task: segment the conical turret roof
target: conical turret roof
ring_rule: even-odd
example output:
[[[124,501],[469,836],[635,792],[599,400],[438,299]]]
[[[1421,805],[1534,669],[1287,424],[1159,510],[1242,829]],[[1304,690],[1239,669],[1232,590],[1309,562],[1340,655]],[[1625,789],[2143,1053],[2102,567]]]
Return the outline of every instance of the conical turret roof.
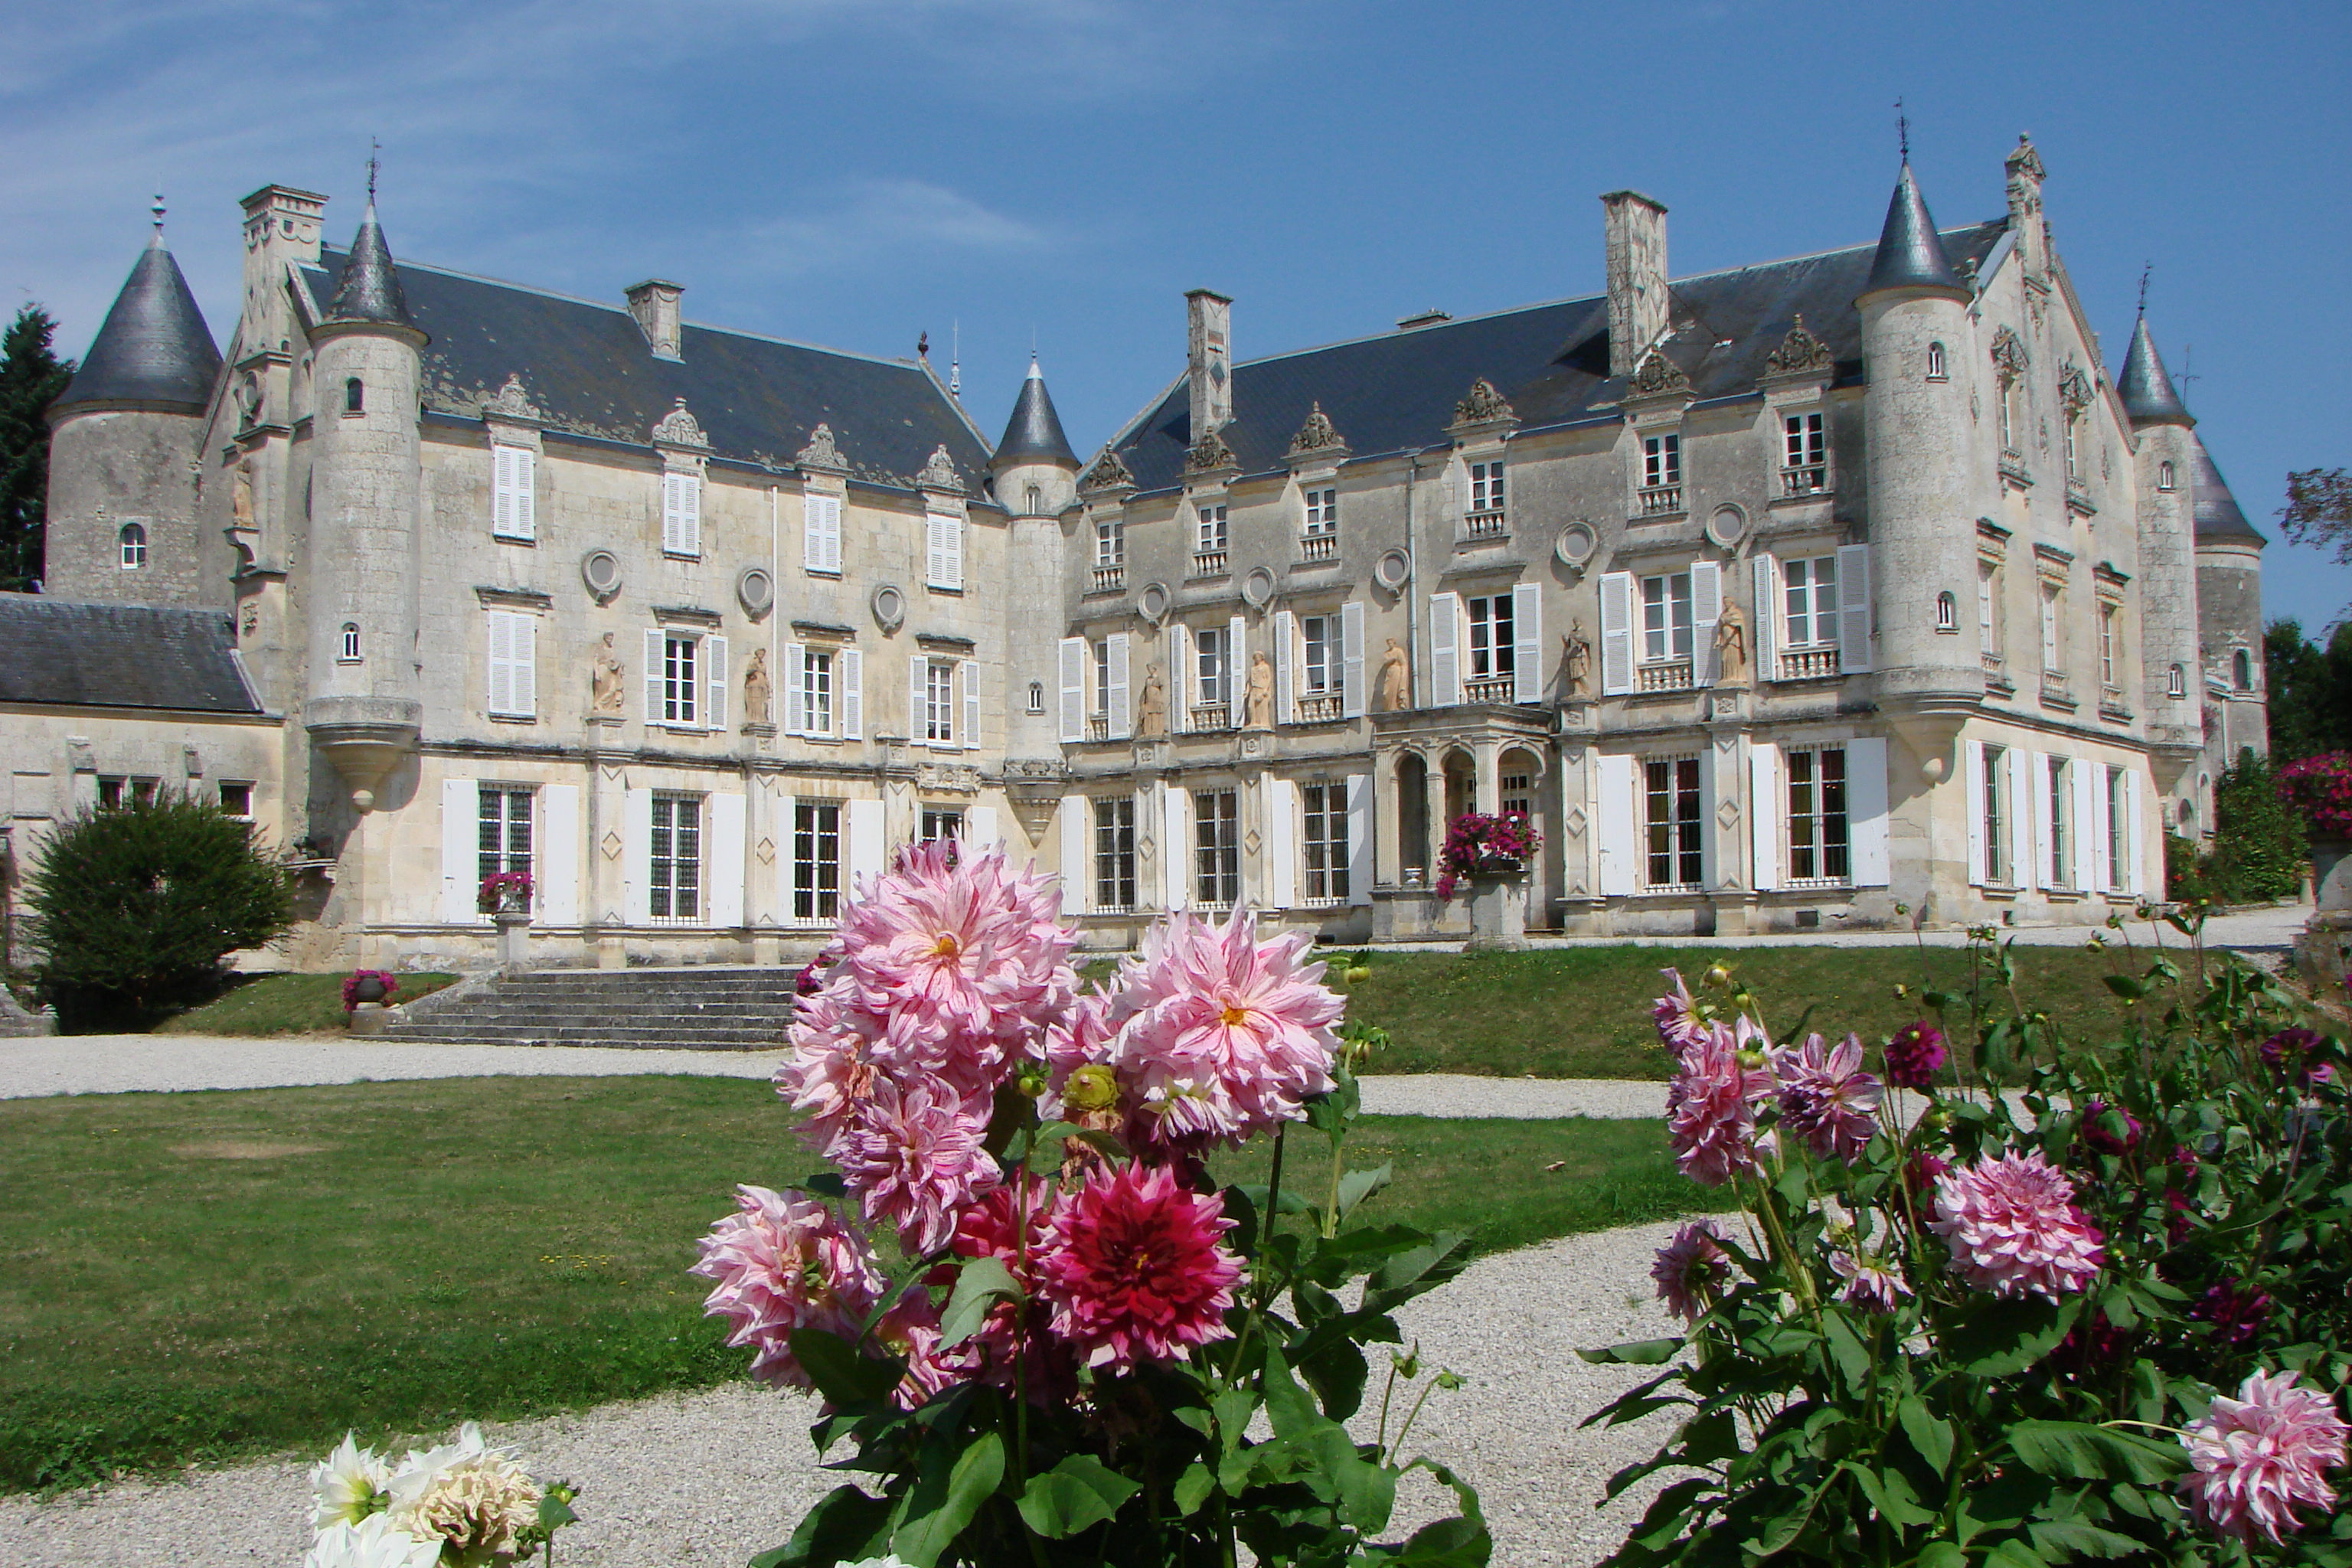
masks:
[[[136,262],[75,376],[53,407],[100,403],[178,405],[200,412],[209,400],[223,362],[195,300],[172,254],[163,247],[160,231]]]
[[[1016,463],[1049,463],[1076,470],[1081,465],[1069,445],[1034,353],[1031,365],[1004,431],[992,459],[992,467],[999,468]]]
[[[346,263],[340,285],[326,317],[330,321],[367,321],[414,329],[389,248],[378,220],[374,202],[371,198]]]
[[[1906,159],[1903,163],[1863,295],[1895,288],[1936,288],[1963,293]]]
[[[2196,439],[2193,537],[2199,542],[2250,543],[2260,549],[2268,540],[2250,524],[2200,437]]]
[[[2135,425],[2163,422],[2192,422],[2164,367],[2143,315],[2137,321],[2125,362],[2116,386],[2126,414]]]

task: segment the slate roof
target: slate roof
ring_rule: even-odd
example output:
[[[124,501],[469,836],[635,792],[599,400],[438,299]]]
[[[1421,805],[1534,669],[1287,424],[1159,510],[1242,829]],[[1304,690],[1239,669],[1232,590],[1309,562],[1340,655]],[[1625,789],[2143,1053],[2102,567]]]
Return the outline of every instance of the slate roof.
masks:
[[[233,656],[235,642],[231,620],[226,611],[59,600],[37,595],[0,594],[0,702],[253,713],[261,711]]]
[[[373,202],[370,199],[328,314],[329,320],[413,326],[405,304],[397,269],[383,234]]]
[[[943,444],[976,498],[990,453],[927,368],[908,361],[886,361],[688,322],[682,327],[681,363],[655,359],[635,318],[624,308],[401,261],[394,268],[410,319],[431,341],[423,352],[425,408],[471,420],[514,374],[551,429],[649,447],[651,428],[682,397],[719,457],[782,468],[792,463],[820,423],[828,425],[853,479],[910,489],[934,450]],[[349,255],[329,249],[304,275],[322,317],[338,290]]]
[[[1527,307],[1234,364],[1234,421],[1219,431],[1246,473],[1281,472],[1287,446],[1317,402],[1357,457],[1426,448],[1446,441],[1455,405],[1479,378],[1495,384],[1525,429],[1615,416],[1626,381],[1609,376],[1608,305],[1605,295]],[[1801,313],[1806,329],[1830,346],[1839,385],[1862,381],[1861,323],[1853,303],[1870,270],[1875,247],[1865,246],[1680,279],[1671,284],[1671,323],[1663,352],[1687,375],[1698,401],[1754,395],[1771,355]],[[1160,403],[1121,431],[1112,443],[1143,492],[1179,486],[1191,440],[1188,380],[1181,377]],[[1944,232],[1942,247],[1955,263],[1980,264],[2005,230],[2006,219]]]
[[[1897,288],[1938,288],[1956,290],[1961,288],[1906,160],[1903,163],[1864,292]]]
[[[1075,469],[1079,462],[1069,445],[1034,356],[993,458],[998,465],[1032,462],[1061,464]]]
[[[210,400],[222,360],[197,304],[173,256],[157,237],[140,256],[72,381],[52,408],[96,403],[178,405],[201,411]]]
[[[2193,535],[2195,540],[2250,543],[2259,548],[2266,545],[2268,540],[2249,522],[2201,439],[2197,437]]]
[[[2136,424],[2163,421],[2189,422],[2190,416],[2181,402],[2159,356],[2144,316],[2137,320],[2122,371],[2116,381],[2116,389],[2127,416]]]

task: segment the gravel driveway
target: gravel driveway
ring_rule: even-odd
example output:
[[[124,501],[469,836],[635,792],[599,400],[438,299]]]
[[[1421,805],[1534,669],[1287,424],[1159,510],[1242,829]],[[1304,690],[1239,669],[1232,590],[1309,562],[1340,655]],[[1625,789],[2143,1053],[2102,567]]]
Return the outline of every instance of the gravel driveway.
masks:
[[[1462,1374],[1465,1388],[1431,1396],[1410,1448],[1444,1462],[1478,1489],[1506,1568],[1580,1568],[1608,1554],[1654,1487],[1594,1513],[1609,1474],[1652,1451],[1666,1433],[1664,1415],[1616,1429],[1578,1432],[1577,1424],[1650,1369],[1588,1366],[1574,1351],[1670,1331],[1646,1276],[1654,1249],[1673,1232],[1670,1224],[1597,1233],[1480,1260],[1452,1284],[1399,1314],[1427,1363]],[[494,1429],[531,1458],[538,1473],[579,1483],[581,1524],[564,1534],[562,1558],[577,1568],[740,1568],[753,1553],[783,1542],[802,1510],[838,1480],[817,1471],[806,1433],[814,1410],[809,1400],[736,1384]],[[36,1503],[21,1496],[0,1499],[0,1562],[32,1568],[210,1568],[258,1563],[295,1568],[309,1545],[304,1465],[272,1460]],[[1444,1510],[1451,1498],[1418,1475],[1402,1490],[1396,1535]]]

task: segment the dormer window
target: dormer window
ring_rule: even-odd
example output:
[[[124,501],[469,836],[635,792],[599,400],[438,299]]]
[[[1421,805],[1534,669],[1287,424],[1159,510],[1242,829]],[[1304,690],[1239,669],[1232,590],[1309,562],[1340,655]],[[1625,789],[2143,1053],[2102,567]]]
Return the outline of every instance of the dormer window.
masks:
[[[1649,517],[1680,513],[1683,510],[1679,434],[1665,433],[1643,437],[1642,445],[1642,468],[1639,504],[1640,515]]]
[[[364,411],[364,387],[361,377],[347,378],[344,388],[343,414],[348,416],[363,415]]]
[[[341,627],[339,662],[351,663],[360,662],[362,658],[360,627],[354,623],[346,623]]]
[[[147,557],[147,535],[142,524],[131,522],[123,524],[118,534],[120,568],[123,570],[138,570],[144,566]]]
[[[1790,414],[1783,416],[1784,436],[1783,495],[1793,498],[1822,494],[1827,488],[1825,416],[1820,412]]]
[[[1939,342],[1931,342],[1928,346],[1926,379],[1929,381],[1944,381],[1948,379],[1947,351],[1945,345]]]
[[[2170,492],[2176,489],[2176,479],[2174,463],[2168,459],[2159,463],[2158,480],[2158,488],[2159,491]]]

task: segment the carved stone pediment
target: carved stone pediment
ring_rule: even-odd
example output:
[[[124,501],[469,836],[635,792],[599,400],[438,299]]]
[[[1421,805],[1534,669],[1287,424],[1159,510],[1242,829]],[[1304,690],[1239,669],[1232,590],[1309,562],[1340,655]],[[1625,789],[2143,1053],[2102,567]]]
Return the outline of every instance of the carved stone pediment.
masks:
[[[1997,331],[1990,348],[1990,356],[2003,383],[2010,384],[2021,378],[2028,367],[2029,362],[2024,344],[2010,327],[2003,325]]]
[[[710,448],[710,442],[694,416],[688,408],[684,397],[677,397],[672,409],[652,426],[651,437],[656,446],[671,446],[708,452]]]
[[[845,472],[848,465],[840,451],[828,424],[819,423],[813,430],[808,443],[795,455],[794,463],[800,468]]]
[[[959,494],[966,493],[966,488],[944,443],[936,447],[918,477],[919,485],[923,489]]]
[[[1456,404],[1452,429],[1517,421],[1516,412],[1496,387],[1487,379],[1480,378],[1475,381],[1467,395]]]
[[[1773,376],[1815,374],[1831,371],[1834,362],[1833,354],[1826,343],[1807,329],[1800,314],[1794,318],[1791,328],[1776,350],[1766,360],[1766,374]]]
[[[2059,386],[2062,401],[2070,418],[2078,416],[2095,399],[2095,390],[2092,380],[2080,365],[2070,361],[2062,367]]]
[[[497,393],[483,402],[482,416],[528,423],[542,423],[546,417],[545,413],[531,403],[519,374],[510,374]]]
[[[1348,449],[1346,442],[1317,402],[1312,405],[1308,416],[1289,445],[1286,455],[1291,458],[1342,453]]]
[[[1238,458],[1218,431],[1211,430],[1187,450],[1186,471],[1192,474],[1209,473],[1239,468]]]
[[[1114,448],[1105,451],[1081,480],[1081,488],[1090,490],[1129,489],[1135,487],[1134,476]]]
[[[1663,396],[1688,394],[1692,384],[1681,369],[1660,350],[1654,348],[1638,365],[1631,380],[1629,395],[1638,397]]]
[[[982,779],[981,770],[977,766],[956,763],[938,763],[926,762],[918,764],[916,773],[918,787],[924,792],[969,795],[976,795],[980,790]]]

